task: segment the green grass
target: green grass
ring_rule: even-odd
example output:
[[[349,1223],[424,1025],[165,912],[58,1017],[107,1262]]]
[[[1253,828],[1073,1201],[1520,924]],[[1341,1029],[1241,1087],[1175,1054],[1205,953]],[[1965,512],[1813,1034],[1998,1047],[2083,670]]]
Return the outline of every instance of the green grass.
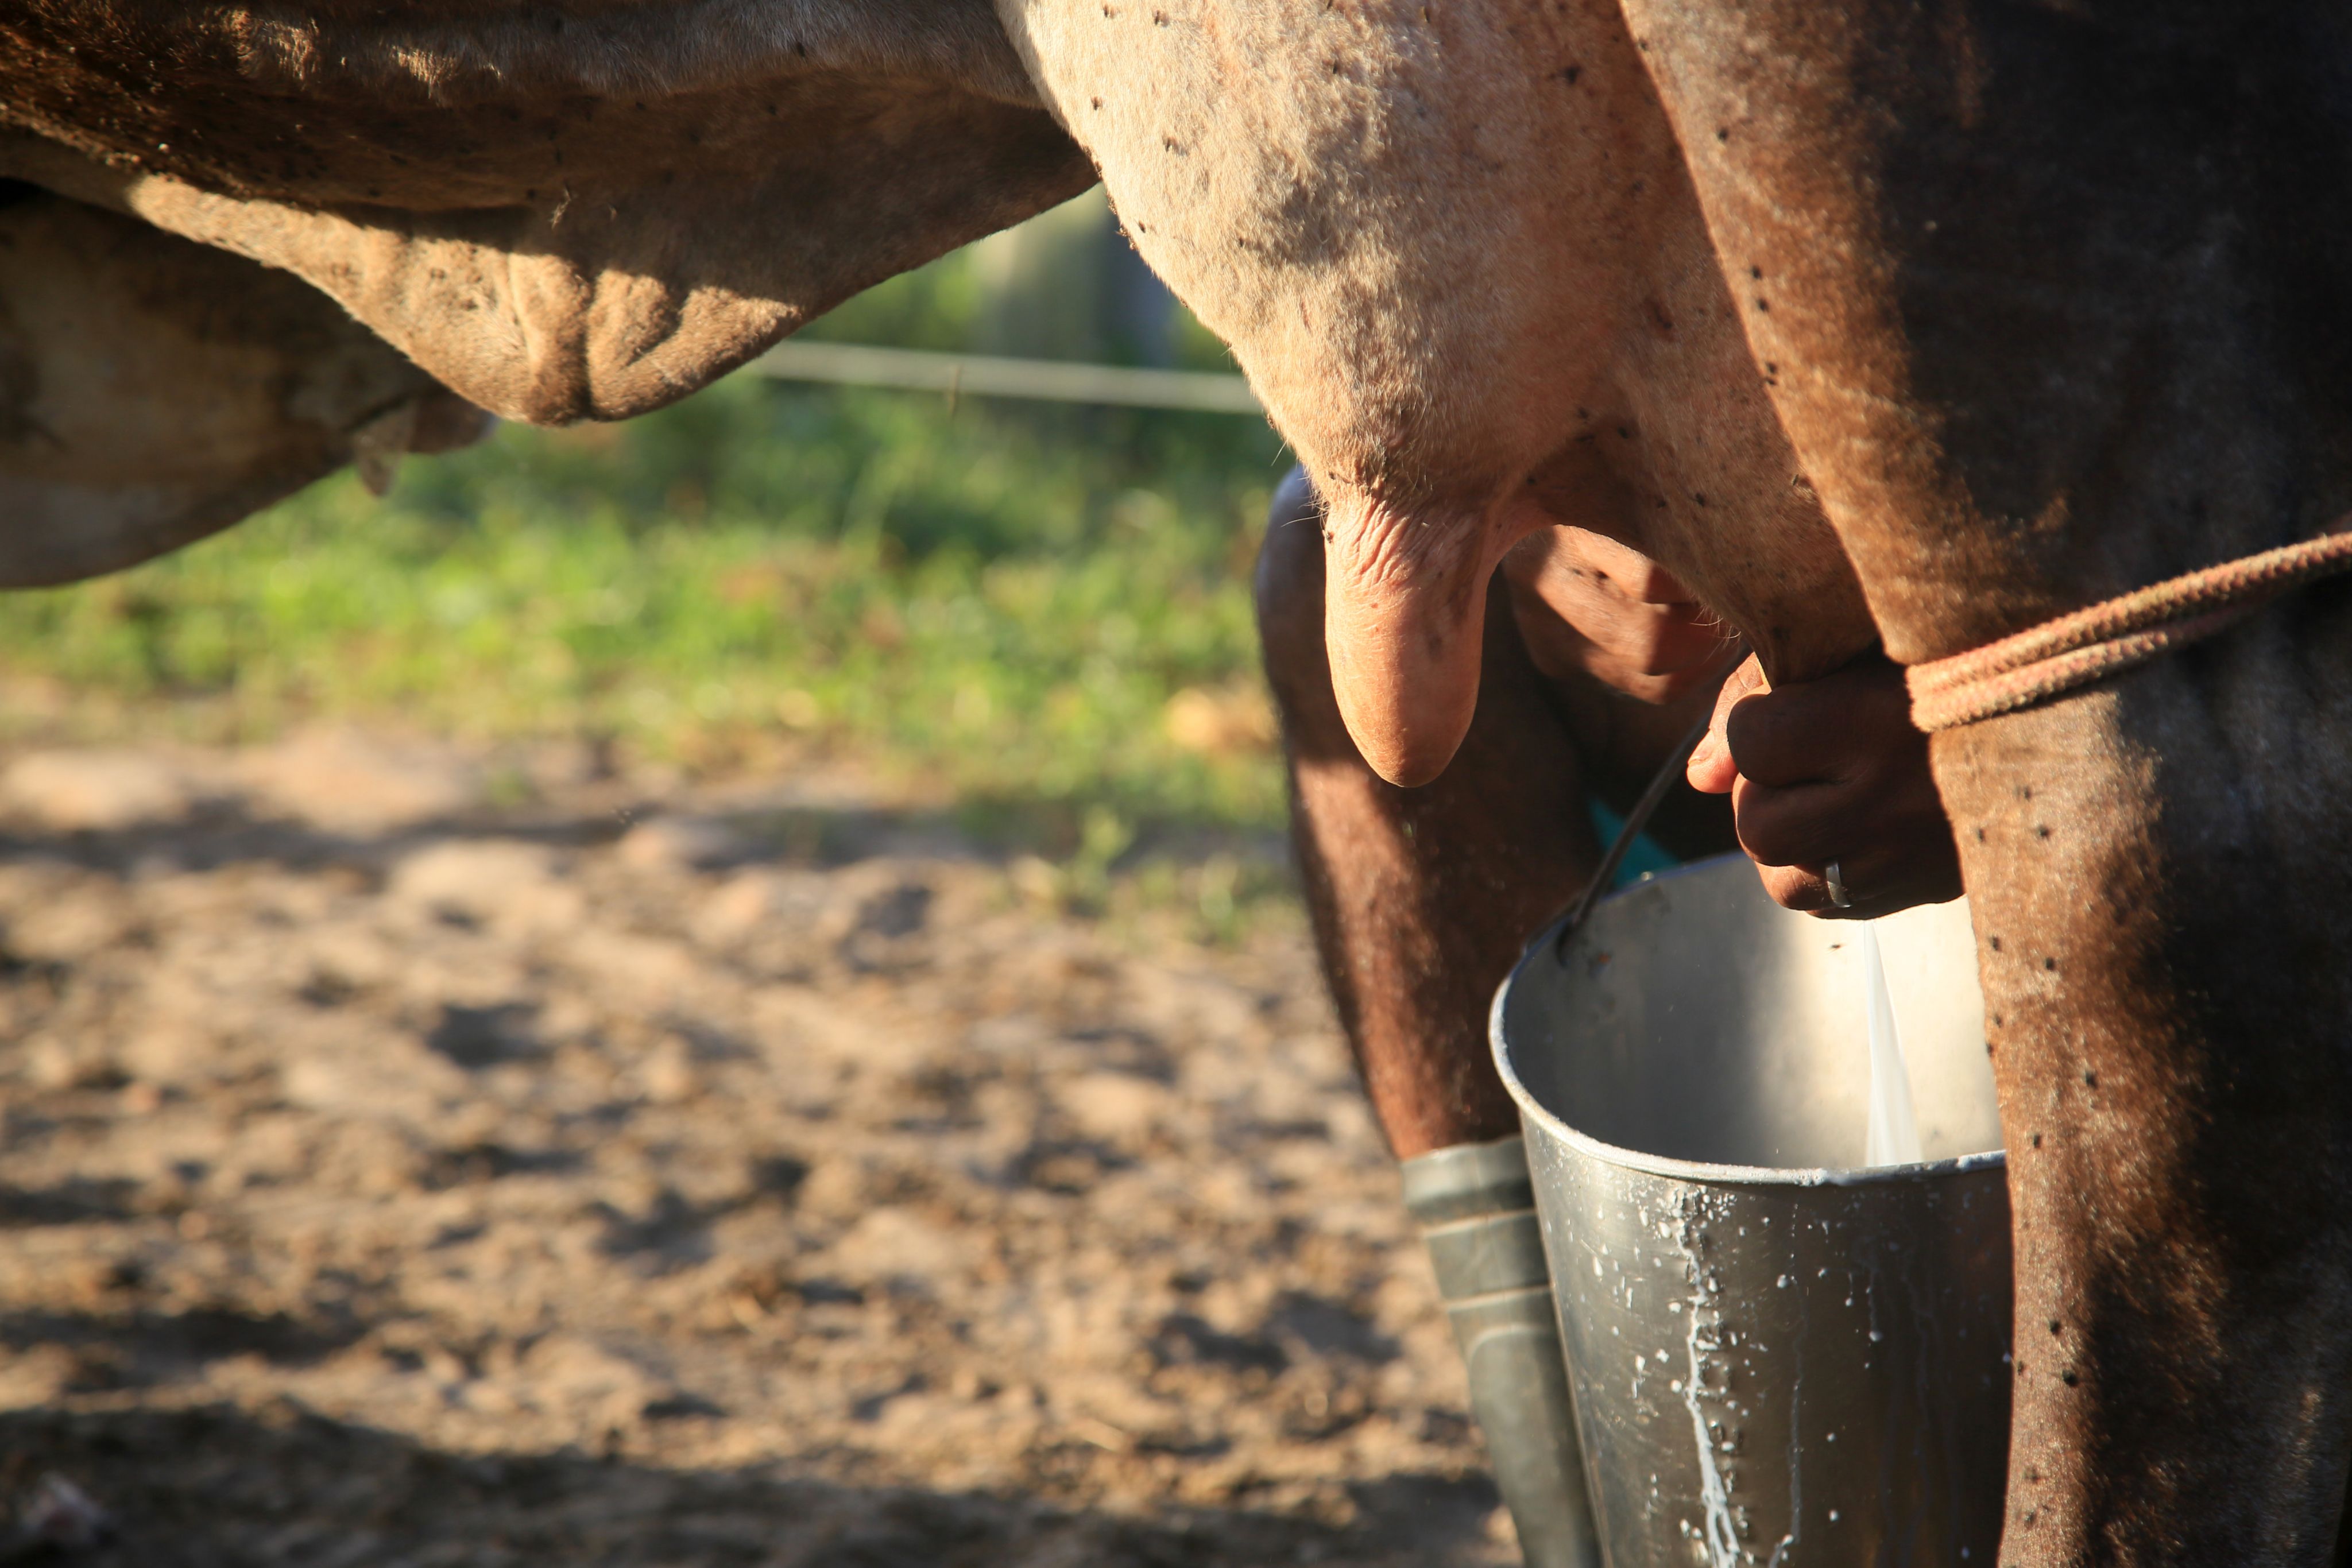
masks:
[[[388,715],[459,735],[597,733],[655,754],[706,755],[761,733],[804,736],[980,800],[1105,806],[1125,816],[1255,825],[1276,820],[1278,786],[1263,744],[1186,748],[1169,735],[1168,705],[1191,688],[1241,714],[1256,677],[1245,571],[1279,459],[1272,434],[1238,419],[962,404],[917,395],[784,387],[738,379],[634,424],[554,433],[509,428],[475,451],[411,463],[382,502],[341,476],[213,540],[107,580],[0,599],[0,657],[10,669],[147,710],[175,702],[235,734],[261,734],[304,716]]]
[[[215,538],[105,580],[0,597],[0,664],[18,690],[47,689],[43,729],[255,738],[307,719],[386,717],[463,737],[593,735],[647,755],[714,764],[827,749],[951,794],[979,815],[1044,811],[1064,854],[1094,863],[1147,823],[1262,828],[1280,820],[1280,780],[1265,739],[1246,580],[1267,498],[1287,461],[1264,423],[1226,416],[1088,409],[782,385],[740,376],[641,421],[553,432],[506,427],[479,448],[407,462],[391,496],[378,501],[342,474]],[[953,349],[971,341],[991,305],[961,253],[865,295],[811,329],[816,336]],[[1217,347],[1188,322],[1179,343],[1184,363],[1215,363]]]

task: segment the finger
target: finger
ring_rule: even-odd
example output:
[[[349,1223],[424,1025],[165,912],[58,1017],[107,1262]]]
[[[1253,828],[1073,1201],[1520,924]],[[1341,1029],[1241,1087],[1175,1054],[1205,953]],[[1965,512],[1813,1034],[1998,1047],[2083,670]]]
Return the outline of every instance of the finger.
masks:
[[[1820,679],[1781,686],[1747,705],[1727,719],[1726,738],[1742,775],[1758,782],[1784,785],[1806,781],[1850,779],[1882,766],[1889,757],[1924,753],[1925,741],[1911,722],[1900,670],[1883,659],[1859,661]]]
[[[1882,836],[1875,803],[1843,784],[1810,782],[1794,786],[1762,786],[1742,774],[1731,790],[1736,829],[1742,849],[1762,866],[1822,865],[1830,860],[1853,855]]]
[[[1782,907],[1826,920],[1875,919],[1924,904],[1948,902],[1963,893],[1955,861],[1937,874],[1925,876],[1869,862],[1853,864],[1840,862],[1840,873],[1850,903],[1839,907],[1831,895],[1824,867],[1757,867],[1759,879],[1767,893]]]
[[[1845,886],[1849,903],[1842,907],[1833,899],[1824,872],[1816,868],[1758,866],[1758,874],[1766,891],[1781,907],[1827,920],[1874,919],[1908,906],[1886,900],[1855,895],[1851,883]]]
[[[1739,770],[1725,735],[1729,715],[1746,697],[1770,690],[1758,658],[1751,653],[1730,674],[1720,689],[1707,733],[1691,757],[1685,769],[1687,781],[1701,793],[1722,794],[1731,791]]]
[[[1757,874],[1768,895],[1782,907],[1799,913],[1821,913],[1833,917],[1846,913],[1836,908],[1823,875],[1817,870],[1790,866],[1757,865]]]
[[[1817,864],[1878,852],[1901,862],[1914,859],[1925,862],[1956,857],[1949,822],[1927,769],[1872,766],[1851,779],[1806,782],[1792,786],[1762,785],[1742,775],[1732,790],[1736,824],[1743,847],[1762,864]]]

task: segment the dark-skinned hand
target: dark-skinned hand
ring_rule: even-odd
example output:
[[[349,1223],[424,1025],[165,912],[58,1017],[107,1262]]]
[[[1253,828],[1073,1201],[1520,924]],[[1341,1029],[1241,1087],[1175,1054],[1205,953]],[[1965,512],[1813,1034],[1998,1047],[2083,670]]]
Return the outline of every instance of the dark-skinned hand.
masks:
[[[1772,688],[1752,655],[1733,673],[1721,688],[1709,732],[1686,767],[1689,782],[1703,793],[1730,793],[1738,836],[1771,896],[1785,907],[1832,918],[1873,918],[1915,905],[1950,900],[1962,893],[1954,836],[1927,768],[1927,737],[1912,726],[1902,669],[1874,651],[1816,680]],[[1824,872],[1837,862],[1852,907],[1835,908]]]

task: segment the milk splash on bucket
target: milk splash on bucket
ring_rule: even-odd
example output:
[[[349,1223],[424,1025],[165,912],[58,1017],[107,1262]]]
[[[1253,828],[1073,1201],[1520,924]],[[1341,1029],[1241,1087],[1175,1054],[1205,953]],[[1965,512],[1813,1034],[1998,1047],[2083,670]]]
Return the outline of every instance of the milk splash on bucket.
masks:
[[[1865,1165],[1877,1166],[1916,1163],[1924,1159],[1907,1074],[1895,1023],[1880,947],[1871,923],[1862,924],[1861,936],[1870,1069]]]

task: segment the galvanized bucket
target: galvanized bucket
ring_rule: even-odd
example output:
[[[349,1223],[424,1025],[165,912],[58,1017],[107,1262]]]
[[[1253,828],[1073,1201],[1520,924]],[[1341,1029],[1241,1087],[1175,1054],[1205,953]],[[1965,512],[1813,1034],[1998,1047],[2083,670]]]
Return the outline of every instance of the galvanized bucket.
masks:
[[[1869,1065],[1857,926],[1785,913],[1765,896],[1746,858],[1733,855],[1662,874],[1603,901],[1565,946],[1538,938],[1496,997],[1491,1024],[1497,1065],[1520,1107],[1599,1534],[1611,1566],[1993,1568],[2001,1526],[2010,1394],[2011,1249],[2004,1164],[1965,904],[1917,909],[1876,923],[1927,1163],[1863,1170]]]

